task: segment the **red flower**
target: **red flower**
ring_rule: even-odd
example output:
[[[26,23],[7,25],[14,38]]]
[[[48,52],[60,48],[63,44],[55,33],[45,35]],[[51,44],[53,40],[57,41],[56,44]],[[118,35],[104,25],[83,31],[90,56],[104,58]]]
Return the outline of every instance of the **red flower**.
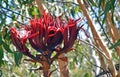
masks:
[[[40,18],[36,18],[32,20],[30,20],[30,25],[26,26],[25,26],[24,30],[23,30],[25,34],[22,34],[21,31],[17,31],[15,28],[11,28],[10,30],[11,36],[13,43],[19,51],[23,52],[27,52],[28,54],[28,49],[26,48],[25,43],[28,38],[29,42],[34,49],[43,54],[46,52],[44,51],[49,51],[49,53],[45,54],[49,57],[51,56],[52,52],[56,50],[56,48],[60,47],[61,50],[59,51],[64,50],[66,50],[72,47],[74,43],[75,39],[76,40],[78,32],[81,27],[78,27],[76,26],[79,19],[77,20],[69,19],[68,22],[65,21],[58,17],[53,17],[52,15],[44,13],[44,15]]]
[[[28,49],[25,45],[26,40],[27,42],[28,32],[23,28],[19,29],[21,30],[16,30],[16,28],[12,27],[10,29],[10,34],[12,41],[12,42],[16,47],[19,51],[26,55],[30,57],[31,55]]]

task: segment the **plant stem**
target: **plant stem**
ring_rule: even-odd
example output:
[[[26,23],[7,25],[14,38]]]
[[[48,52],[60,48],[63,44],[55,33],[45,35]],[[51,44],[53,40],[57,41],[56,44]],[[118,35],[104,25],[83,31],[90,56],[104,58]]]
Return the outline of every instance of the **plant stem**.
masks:
[[[48,62],[47,58],[44,56],[42,56],[42,61],[43,59],[42,63],[43,69],[43,73],[44,77],[50,77],[50,64]]]
[[[59,65],[60,69],[60,73],[61,77],[69,77],[69,74],[68,69],[66,64],[67,63],[61,60],[58,60]],[[50,75],[50,71],[49,68],[50,70],[50,65],[46,62],[44,62],[42,63],[43,67],[43,72],[45,77],[51,77],[49,75],[45,75],[49,73]],[[44,13],[44,9],[42,3],[44,1],[40,0],[35,0],[39,10],[40,14],[43,14]],[[65,57],[65,56],[66,55],[62,54],[58,57],[62,57],[60,56]]]
[[[68,63],[64,61],[63,61],[60,59],[58,59],[59,66],[60,72],[60,77],[69,77],[69,73],[68,69],[67,65],[68,67]],[[61,55],[60,54],[58,58],[62,58],[66,56],[65,55],[63,52]]]

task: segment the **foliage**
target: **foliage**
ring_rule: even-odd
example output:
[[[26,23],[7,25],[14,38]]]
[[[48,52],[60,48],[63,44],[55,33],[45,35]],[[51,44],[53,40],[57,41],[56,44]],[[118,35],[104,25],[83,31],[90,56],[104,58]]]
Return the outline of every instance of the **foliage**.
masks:
[[[41,16],[34,0],[0,0],[0,77],[14,77],[18,76],[22,77],[26,76],[27,77],[37,77],[41,74],[43,73],[32,69],[37,68],[39,68],[37,63],[33,63],[24,61],[27,57],[26,57],[20,53],[18,51],[13,45],[11,42],[9,29],[11,25],[12,26],[19,28],[20,28],[20,25],[24,25],[28,24],[29,20],[32,18]],[[79,33],[78,37],[79,41],[77,40],[74,46],[73,45],[74,50],[67,54],[67,55],[69,59],[69,67],[70,75],[73,77],[91,77],[96,76],[103,71],[103,70],[100,65],[99,58],[98,60],[99,55],[97,49],[94,38],[90,29],[90,27],[87,22],[88,22],[84,16],[84,14],[81,9],[81,8],[77,2],[73,0],[44,0],[44,5],[47,9],[52,15],[59,16],[63,19],[67,20],[69,16],[70,17],[76,19],[81,18],[79,17],[84,17],[82,23],[78,23],[79,25],[84,24],[84,26],[85,30],[80,30]],[[116,48],[120,46],[120,42],[119,38],[114,41],[110,33],[109,23],[107,22],[108,14],[111,14],[110,18],[113,25],[111,25],[116,27],[118,32],[119,32],[120,24],[120,16],[119,12],[120,2],[117,0],[84,0],[85,7],[86,7],[92,19],[92,20],[95,24],[96,29],[99,34],[101,34],[100,36],[109,49],[114,49],[111,51],[116,51],[111,53],[112,55],[113,63],[117,64],[119,62]],[[53,63],[52,68],[49,70],[55,70],[53,69],[58,68],[57,63]],[[60,71],[54,71],[56,72],[51,75],[58,77],[59,75],[60,74],[56,74]],[[85,36],[82,31],[86,31],[89,36],[89,38]],[[27,45],[29,49],[33,50],[30,46],[26,44]],[[106,64],[108,64],[106,59],[104,59]],[[114,36],[115,39],[118,36]],[[116,34],[115,32],[113,35]]]

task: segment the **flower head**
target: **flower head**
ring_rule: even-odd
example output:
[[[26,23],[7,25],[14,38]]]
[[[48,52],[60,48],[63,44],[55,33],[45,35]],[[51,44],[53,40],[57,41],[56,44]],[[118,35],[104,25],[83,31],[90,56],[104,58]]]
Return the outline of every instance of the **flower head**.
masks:
[[[45,54],[49,57],[51,56],[52,52],[56,50],[57,46],[58,48],[59,46],[61,50],[66,50],[72,47],[74,43],[75,39],[76,40],[78,32],[80,28],[81,27],[77,27],[77,23],[79,19],[78,20],[68,19],[68,21],[65,21],[58,17],[53,17],[52,15],[44,13],[44,15],[40,18],[35,18],[31,20],[30,21],[30,25],[24,26],[26,27],[22,29],[22,27],[19,31],[14,28],[11,28],[10,30],[11,36],[13,43],[16,47],[19,50],[26,53],[27,49],[25,45],[26,40],[27,40],[28,38],[29,42],[33,48],[42,54],[46,51],[49,51],[49,53]],[[60,47],[61,45],[64,47]]]
[[[27,40],[28,32],[23,28],[22,28],[19,30],[15,29],[17,28],[11,27],[10,30],[10,34],[12,42],[16,47],[19,51],[28,56],[30,56],[31,55],[28,49],[25,45],[25,44]]]

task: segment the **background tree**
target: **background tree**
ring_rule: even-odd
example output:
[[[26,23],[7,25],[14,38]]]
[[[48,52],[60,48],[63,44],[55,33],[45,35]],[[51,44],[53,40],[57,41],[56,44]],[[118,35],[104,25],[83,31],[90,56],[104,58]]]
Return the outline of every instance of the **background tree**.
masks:
[[[14,77],[19,76],[21,77],[26,76],[36,77],[41,74],[42,76],[42,71],[38,71],[34,68],[38,68],[39,64],[26,61],[24,60],[28,58],[24,56],[19,52],[17,52],[17,50],[13,45],[12,43],[11,43],[9,30],[10,26],[20,27],[20,25],[23,25],[28,24],[29,20],[35,16],[40,17],[43,12],[43,8],[44,9],[49,13],[56,16],[60,16],[62,18],[66,20],[70,17],[74,19],[79,19],[77,18],[83,17],[82,23],[79,23],[79,25],[84,25],[83,27],[84,29],[79,31],[79,35],[73,47],[75,49],[73,50],[67,54],[66,54],[68,58],[68,68],[70,76],[72,77],[76,76],[77,77],[91,77],[95,76],[98,77],[103,75],[115,77],[119,77],[120,73],[119,66],[120,60],[119,62],[120,51],[119,53],[120,47],[119,48],[120,42],[119,40],[120,36],[119,32],[120,16],[119,10],[120,5],[119,0],[39,0],[42,1],[36,0],[1,0],[0,3],[0,76]],[[52,70],[57,68],[57,70],[52,73],[52,76],[57,77],[61,76],[59,74],[60,70],[58,68],[60,65],[55,61],[52,66],[51,70]],[[28,45],[30,49],[34,51],[34,50]],[[62,64],[64,67],[64,60]],[[85,30],[86,34],[83,33]],[[21,72],[21,71],[25,71],[26,72]],[[87,37],[85,36],[89,36],[89,38]],[[20,67],[15,67],[18,66]]]

